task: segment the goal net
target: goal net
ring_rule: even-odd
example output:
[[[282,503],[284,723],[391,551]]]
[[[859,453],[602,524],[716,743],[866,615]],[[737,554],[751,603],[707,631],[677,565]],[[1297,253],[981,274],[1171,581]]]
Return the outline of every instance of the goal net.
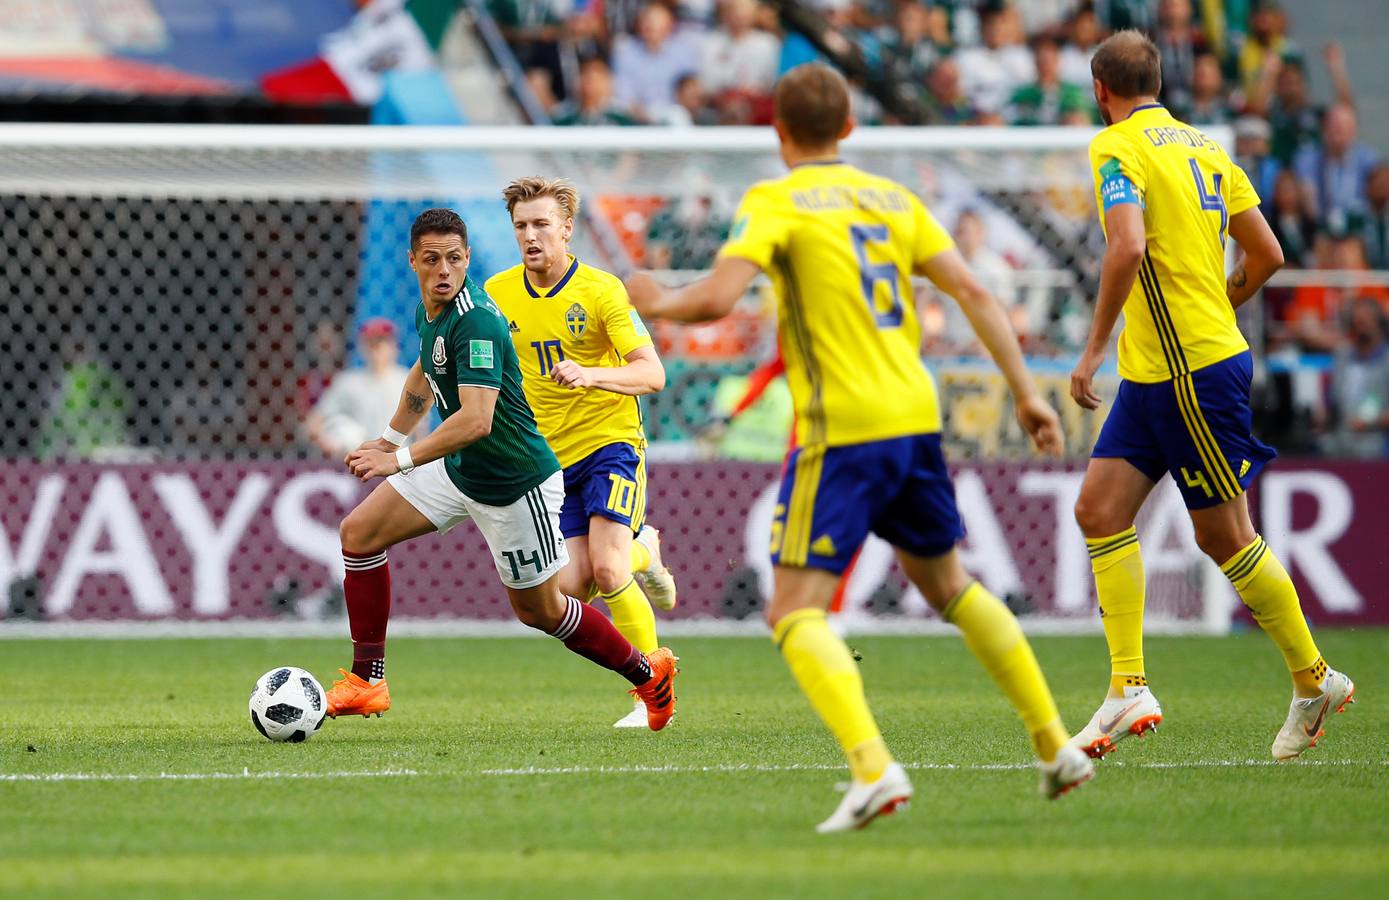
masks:
[[[564,175],[584,194],[574,249],[584,261],[619,273],[645,266],[680,281],[708,269],[746,187],[783,171],[771,129],[275,128],[14,125],[0,132],[0,227],[4,242],[0,449],[10,464],[0,474],[0,617],[60,622],[334,619],[342,615],[337,521],[366,492],[336,461],[334,448],[378,433],[384,422],[358,423],[321,405],[338,372],[362,365],[361,325],[382,317],[397,326],[401,365],[410,365],[416,286],[406,262],[409,226],[420,210],[440,204],[457,208],[469,225],[473,274],[479,280],[518,261],[500,189],[518,175]],[[961,549],[970,567],[1035,629],[1080,630],[1098,626],[1087,556],[1070,512],[1099,419],[1068,401],[1068,372],[1086,330],[1102,252],[1082,129],[884,129],[860,130],[846,145],[846,160],[902,182],[926,201],[1008,309],[1038,379],[1064,418],[1068,459],[1043,463],[1030,455],[1000,379],[952,302],[922,283],[914,299],[925,328],[924,359],[940,383],[948,450],[969,535]],[[775,354],[774,301],[759,283],[728,320],[700,327],[652,326],[670,377],[665,391],[644,401],[650,460],[649,514],[680,585],[679,619],[754,622],[770,581],[765,552],[773,495],[791,418],[784,384],[774,380],[744,414],[728,418],[759,366]],[[479,535],[464,528],[392,550],[396,618],[438,621],[506,620],[510,612]],[[1164,483],[1139,522],[1149,577],[1148,622],[1154,630],[1228,630],[1231,594],[1197,549],[1176,491]],[[900,575],[885,544],[869,540],[847,585],[845,621],[858,628],[929,628],[935,617]],[[1112,397],[1112,371],[1099,384]]]

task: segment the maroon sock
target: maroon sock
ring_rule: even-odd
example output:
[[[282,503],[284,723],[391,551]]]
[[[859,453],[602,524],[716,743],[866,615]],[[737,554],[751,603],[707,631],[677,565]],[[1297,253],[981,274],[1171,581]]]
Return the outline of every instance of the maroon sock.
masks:
[[[384,653],[391,598],[389,565],[385,551],[374,554],[358,554],[343,551],[345,569],[344,592],[354,650],[351,672],[363,679],[384,678]]]
[[[607,617],[592,607],[572,597],[566,597],[567,609],[559,627],[550,634],[562,641],[569,650],[621,675],[636,686],[641,686],[651,678],[652,672],[646,657],[625,639]]]

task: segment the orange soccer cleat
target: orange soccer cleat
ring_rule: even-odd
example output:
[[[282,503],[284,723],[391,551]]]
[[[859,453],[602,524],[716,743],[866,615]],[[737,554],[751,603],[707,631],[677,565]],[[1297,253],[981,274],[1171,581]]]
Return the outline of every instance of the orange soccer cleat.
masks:
[[[390,699],[387,683],[384,679],[374,685],[345,669],[340,668],[339,672],[345,677],[334,682],[327,694],[327,716],[334,718],[343,715],[379,716],[390,708]]]
[[[646,704],[648,728],[657,732],[666,726],[676,711],[674,680],[679,671],[675,664],[678,660],[668,648],[661,647],[646,656],[653,674],[645,684],[628,692]]]

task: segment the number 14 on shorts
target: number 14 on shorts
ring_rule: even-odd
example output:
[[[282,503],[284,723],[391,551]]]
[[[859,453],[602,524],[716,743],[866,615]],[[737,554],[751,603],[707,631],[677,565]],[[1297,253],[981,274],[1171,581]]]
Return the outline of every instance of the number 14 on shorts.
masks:
[[[529,552],[519,549],[502,551],[502,554],[506,559],[510,567],[513,581],[520,581],[521,577],[520,567],[533,567],[537,575],[544,569],[539,550]]]

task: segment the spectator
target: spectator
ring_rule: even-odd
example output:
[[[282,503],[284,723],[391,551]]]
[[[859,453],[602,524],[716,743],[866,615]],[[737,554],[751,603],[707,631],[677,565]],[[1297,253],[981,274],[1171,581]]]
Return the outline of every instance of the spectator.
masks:
[[[1015,5],[1019,13],[1019,24],[1025,34],[1033,35],[1052,31],[1060,26],[1072,13],[1077,4],[1075,0],[1026,0]]]
[[[614,42],[613,67],[615,94],[618,104],[642,119],[650,120],[675,103],[675,87],[680,77],[699,69],[698,49],[696,43],[686,35],[675,30],[675,18],[666,6],[653,2],[643,7],[637,18],[636,36],[622,35]]]
[[[755,27],[758,10],[757,0],[724,0],[721,14],[722,26],[707,34],[703,42],[700,78],[706,90],[715,95],[730,91],[759,95],[770,95],[777,74],[780,51],[780,39]]]
[[[1271,146],[1274,157],[1283,165],[1289,164],[1300,146],[1316,141],[1320,128],[1321,111],[1310,100],[1305,68],[1300,59],[1279,62],[1276,58],[1268,64],[1274,84],[1273,97],[1266,105],[1266,115],[1272,129]],[[1256,95],[1249,104],[1251,111],[1259,115],[1265,107]]]
[[[1160,100],[1179,118],[1187,120],[1192,106],[1197,56],[1207,50],[1204,38],[1192,23],[1192,9],[1190,0],[1159,0],[1157,7],[1157,26],[1152,36],[1161,57],[1161,85]]]
[[[1270,65],[1294,55],[1294,48],[1285,35],[1286,18],[1282,10],[1274,0],[1262,0],[1250,15],[1248,32],[1240,42],[1237,64],[1242,89],[1248,94],[1253,93]]]
[[[295,390],[295,409],[300,419],[306,418],[328,387],[336,373],[341,369],[345,350],[342,332],[334,318],[325,315],[316,322],[309,337],[306,355],[310,362],[309,367],[297,376]]]
[[[1347,227],[1351,216],[1363,213],[1369,174],[1379,162],[1379,154],[1357,138],[1357,121],[1354,109],[1350,105],[1338,104],[1329,108],[1323,117],[1322,145],[1306,145],[1298,152],[1294,160],[1294,168],[1322,222],[1334,230],[1341,231]]]
[[[79,335],[64,341],[60,353],[65,357],[57,383],[46,398],[44,419],[38,440],[37,455],[42,460],[112,459],[129,447],[128,416],[133,408],[130,391],[125,381],[102,356],[92,351],[85,338]]]
[[[1351,298],[1357,296],[1368,297],[1389,309],[1389,291],[1384,286],[1357,282],[1352,273],[1367,271],[1365,249],[1358,235],[1323,234],[1317,241],[1314,255],[1317,269],[1335,272],[1339,277],[1352,279],[1332,284],[1301,286],[1293,291],[1290,307],[1286,317],[1292,328],[1292,334],[1304,349],[1317,352],[1330,352],[1338,346],[1339,337],[1336,326],[1340,316],[1345,314]]]
[[[526,83],[541,109],[548,116],[553,118],[558,101],[554,93],[552,75],[548,70],[538,67],[526,70],[525,76]]]
[[[717,213],[712,198],[705,194],[696,194],[668,202],[652,216],[647,235],[645,267],[661,270],[704,270],[711,266],[719,249],[727,238],[731,223],[728,217]]]
[[[1380,163],[1370,174],[1367,184],[1365,210],[1362,226],[1362,237],[1365,244],[1368,265],[1373,269],[1389,271],[1389,166]]]
[[[1312,256],[1317,232],[1317,221],[1307,210],[1295,175],[1290,170],[1282,169],[1275,178],[1273,191],[1269,203],[1270,208],[1268,216],[1270,225],[1282,248],[1288,265],[1292,267],[1305,267],[1313,262]]]
[[[1326,452],[1365,458],[1380,458],[1386,454],[1386,438],[1389,434],[1389,346],[1385,343],[1389,334],[1384,311],[1375,299],[1361,296],[1350,305],[1346,339],[1338,350],[1334,364],[1331,390],[1337,425],[1322,445]]]
[[[1012,319],[1016,320],[1016,291],[1014,270],[1004,257],[988,246],[986,225],[978,212],[967,208],[958,215],[954,230],[955,241],[960,254],[984,287],[996,296]],[[973,329],[959,304],[946,299],[942,304],[943,321],[941,331],[941,338],[954,349],[962,350],[976,346],[977,342]]]
[[[1230,124],[1232,117],[1227,101],[1223,76],[1218,58],[1211,52],[1202,52],[1195,57],[1190,104],[1184,115],[1185,120],[1198,125]]]
[[[612,74],[606,61],[600,57],[592,57],[581,63],[577,98],[559,105],[551,116],[556,126],[637,125],[637,120],[617,106],[614,99]]]
[[[1270,153],[1271,129],[1267,121],[1256,116],[1245,116],[1235,122],[1235,160],[1249,177],[1265,209],[1265,216],[1271,218],[1270,212],[1276,177],[1282,167]]]
[[[907,0],[897,6],[893,25],[878,30],[878,40],[885,51],[884,55],[887,77],[917,92],[919,99],[926,103],[925,83],[931,69],[941,55],[936,38],[942,28],[944,11],[938,7],[933,9],[913,0]]]
[[[1036,75],[1031,54],[1017,39],[1016,28],[1017,12],[1010,8],[988,10],[983,17],[983,46],[962,50],[956,54],[962,87],[974,107],[986,113],[1000,113],[1015,89],[1034,80]]]
[[[1286,58],[1271,57],[1257,88],[1248,98],[1248,110],[1255,115],[1267,115],[1273,129],[1272,152],[1282,164],[1290,164],[1295,154],[1303,145],[1317,142],[1324,110],[1311,102],[1305,66],[1300,57]],[[1354,96],[1345,64],[1343,51],[1336,43],[1326,45],[1323,53],[1338,103],[1354,107]]]
[[[487,7],[520,65],[526,70],[541,69],[549,75],[551,95],[562,95],[564,91],[560,44],[569,3],[558,0],[487,0]]]
[[[1091,85],[1093,78],[1089,62],[1102,36],[1102,28],[1093,8],[1089,6],[1081,6],[1067,24],[1067,42],[1062,50],[1061,77],[1063,81],[1086,87]]]
[[[946,125],[964,125],[975,124],[979,118],[978,110],[963,90],[957,63],[953,57],[943,57],[930,71],[927,82],[928,92],[927,104],[933,122]]]
[[[328,388],[305,419],[306,433],[328,458],[340,459],[363,442],[378,436],[390,422],[399,404],[409,371],[398,363],[399,343],[396,326],[386,318],[371,318],[364,322],[358,332],[359,346],[365,361],[365,367],[340,371],[333,378]]]
[[[1092,123],[1093,102],[1090,94],[1079,86],[1060,81],[1060,45],[1054,37],[1043,34],[1032,41],[1036,81],[1017,89],[1013,94],[1004,116],[1008,124],[1029,126],[1046,125],[1084,125]]]
[[[1149,0],[1095,0],[1094,6],[1104,26],[1113,31],[1131,28],[1151,33],[1155,21],[1154,4]]]
[[[719,124],[718,114],[711,104],[698,75],[691,73],[681,77],[676,84],[676,103],[660,113],[660,124],[671,126],[706,126]]]

